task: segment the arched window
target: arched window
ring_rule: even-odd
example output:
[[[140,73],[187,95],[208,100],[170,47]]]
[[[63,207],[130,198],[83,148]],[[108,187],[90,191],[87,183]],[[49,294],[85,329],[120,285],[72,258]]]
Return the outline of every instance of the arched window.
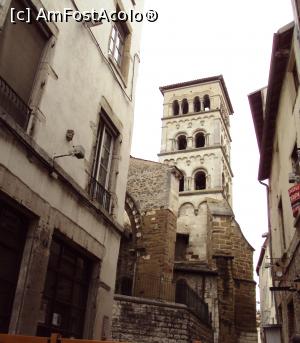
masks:
[[[174,100],[172,106],[173,111],[173,115],[175,116],[179,115],[179,104],[178,100]]]
[[[206,189],[206,175],[204,171],[200,171],[196,173],[194,178],[195,186],[195,190],[201,190]]]
[[[184,190],[184,175],[179,181],[179,192],[185,191]]]
[[[196,134],[195,139],[195,147],[197,148],[204,147],[205,145],[205,136],[203,132],[200,132]]]
[[[203,103],[204,111],[209,111],[210,109],[210,99],[208,95],[206,95],[208,94],[204,95],[203,99]]]
[[[187,114],[189,111],[189,105],[187,99],[183,99],[182,102],[182,106],[181,104],[182,108],[182,112],[183,114]]]
[[[194,98],[194,112],[200,112],[201,110],[201,106],[200,99],[198,96]]]
[[[177,144],[178,150],[185,150],[187,147],[187,140],[185,135],[180,135],[177,140]]]

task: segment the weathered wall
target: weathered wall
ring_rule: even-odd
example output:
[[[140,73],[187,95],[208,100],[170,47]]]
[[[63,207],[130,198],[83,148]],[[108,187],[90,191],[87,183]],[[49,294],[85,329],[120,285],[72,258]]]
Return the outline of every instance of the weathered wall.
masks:
[[[252,259],[253,249],[246,240],[241,231],[239,226],[234,219],[232,211],[227,204],[209,203],[210,223],[209,236],[211,241],[210,246],[211,257],[219,275],[218,280],[218,287],[220,338],[219,342],[250,342],[257,342],[255,282],[253,280],[253,266]]]
[[[147,274],[150,278],[157,277],[163,277],[171,282],[173,276],[174,256],[175,251],[176,229],[176,215],[167,209],[162,210],[155,210],[147,212],[144,214],[142,222],[142,234],[141,241],[145,251],[143,256],[141,256],[137,265],[137,280],[140,275],[143,279]],[[139,295],[140,290],[135,294]]]
[[[135,158],[130,158],[130,165],[128,177],[127,191],[135,200],[139,209],[141,212],[149,210],[164,208],[168,208],[177,214],[178,208],[178,182],[180,173],[178,172],[178,179],[175,183],[177,176],[171,172],[177,170],[173,167],[170,167],[164,164]]]
[[[197,317],[189,311],[185,305],[160,302],[138,298],[134,298],[122,296],[115,296],[115,301],[113,313],[112,337],[117,340],[135,343],[192,343],[192,341],[197,339],[204,343],[213,343],[213,338],[212,329],[208,326],[201,324]]]
[[[13,310],[10,331],[18,333],[35,334],[39,314],[52,234],[57,229],[90,253],[99,258],[103,264],[98,265],[99,276],[97,294],[99,301],[91,307],[92,315],[88,318],[84,337],[101,338],[102,324],[105,317],[109,328],[120,235],[118,231],[123,223],[123,215],[133,120],[134,96],[134,86],[136,82],[141,23],[130,23],[130,48],[126,51],[128,62],[128,75],[124,79],[110,61],[108,55],[108,48],[112,27],[111,21],[92,28],[72,20],[68,24],[62,23],[44,23],[51,32],[51,37],[46,44],[37,72],[29,104],[33,111],[27,130],[15,128],[15,123],[9,124],[10,114],[5,114],[1,107],[0,158],[0,190],[8,200],[14,199],[14,207],[23,206],[37,218],[36,226],[26,237],[25,251],[33,251],[32,257],[25,256],[21,266],[20,276]],[[99,114],[103,107],[119,132],[115,146],[109,191],[113,193],[113,213],[106,216],[101,214],[100,205],[93,203],[88,193],[89,184],[94,160]],[[100,10],[103,6],[108,12],[116,9],[116,1],[81,0],[75,2],[80,10],[94,8]],[[75,8],[70,1],[41,0],[32,2],[39,8],[43,7],[47,10],[62,10],[67,7]],[[53,156],[68,153],[74,145],[82,145],[85,150],[85,158],[80,160],[70,157],[59,158],[53,163]],[[122,4],[127,12],[133,8],[138,11],[142,10],[143,1],[138,1],[134,7],[131,0],[123,0]],[[1,29],[7,13],[9,0],[4,0],[0,9],[0,25]],[[65,132],[69,129],[74,130],[75,134],[72,142],[67,141]],[[54,164],[59,175],[58,179],[50,177]],[[98,324],[93,328],[94,320]],[[33,155],[31,149],[37,151]]]

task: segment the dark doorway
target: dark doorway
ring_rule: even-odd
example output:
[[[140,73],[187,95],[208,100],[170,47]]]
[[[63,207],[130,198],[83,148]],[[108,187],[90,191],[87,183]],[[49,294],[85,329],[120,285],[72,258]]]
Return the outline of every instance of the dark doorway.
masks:
[[[64,337],[82,338],[85,315],[91,268],[91,260],[89,259],[78,250],[68,244],[62,239],[54,237],[51,244],[49,260],[43,300],[44,322],[39,324],[37,332],[37,336],[49,336],[54,332],[60,333]]]
[[[11,315],[15,293],[18,280],[19,271],[25,242],[28,224],[27,219],[10,206],[8,206],[0,200],[0,333],[7,333],[8,331]]]

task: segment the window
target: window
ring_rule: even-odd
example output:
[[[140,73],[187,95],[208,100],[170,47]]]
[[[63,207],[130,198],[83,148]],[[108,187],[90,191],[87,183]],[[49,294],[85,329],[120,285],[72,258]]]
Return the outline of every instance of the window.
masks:
[[[200,112],[201,110],[201,106],[200,99],[198,96],[194,98],[194,112]]]
[[[117,132],[114,128],[110,122],[107,114],[102,109],[100,116],[100,122],[99,126],[94,166],[93,175],[91,182],[91,193],[92,197],[96,200],[109,212],[110,208],[110,204],[111,196],[108,191],[110,178],[111,172],[110,174],[112,163],[112,157],[114,146],[115,140],[117,136]]]
[[[183,114],[187,114],[189,111],[189,105],[187,99],[183,99],[182,102],[182,112]]]
[[[8,14],[0,36],[0,106],[22,127],[26,130],[31,112],[28,104],[31,96],[35,78],[44,49],[50,37],[50,33],[46,29],[44,24],[35,20],[29,25],[27,23],[18,21],[17,24],[12,24],[10,20],[10,15]],[[25,4],[20,0],[13,0],[11,3],[11,8],[15,8],[17,12],[25,10]]]
[[[196,134],[195,139],[195,147],[197,148],[204,147],[205,145],[205,136],[203,132],[200,132]]]
[[[82,338],[90,276],[91,268],[92,263],[80,250],[70,246],[61,239],[53,237],[50,249],[50,254],[45,285],[43,299],[43,303],[42,307],[45,313],[45,317],[44,321],[39,323],[37,331],[37,336],[50,336],[52,332],[56,332],[61,333],[63,337],[69,337]]]
[[[185,150],[187,147],[187,140],[185,135],[180,135],[177,140],[178,150]]]
[[[176,100],[174,100],[172,106],[173,111],[173,115],[175,116],[179,115],[179,102]]]
[[[298,74],[296,61],[295,60],[293,67],[292,72],[294,84],[296,93],[297,93],[299,86],[299,78]]]
[[[187,234],[176,234],[175,254],[175,261],[186,260],[186,257],[189,240],[189,235]]]
[[[204,95],[203,102],[204,111],[209,111],[210,109],[210,99],[208,95]]]
[[[278,222],[281,235],[282,245],[283,250],[287,249],[286,248],[286,243],[285,230],[284,219],[282,203],[282,200],[281,197],[278,206]]]
[[[26,229],[28,225],[26,218],[24,218],[12,208],[9,207],[0,201],[0,333],[7,333],[9,328],[10,321],[14,298],[17,285],[19,272],[26,236]]]
[[[113,60],[121,70],[122,72],[123,66],[124,58],[126,43],[127,38],[129,34],[129,31],[125,23],[126,22],[115,22],[112,28],[109,46],[109,54],[112,58]],[[120,10],[117,6],[117,12],[121,11]]]
[[[184,175],[179,181],[179,192],[185,191],[184,190]]]
[[[195,181],[195,190],[201,190],[206,189],[206,175],[204,171],[200,171],[195,174],[194,183]]]

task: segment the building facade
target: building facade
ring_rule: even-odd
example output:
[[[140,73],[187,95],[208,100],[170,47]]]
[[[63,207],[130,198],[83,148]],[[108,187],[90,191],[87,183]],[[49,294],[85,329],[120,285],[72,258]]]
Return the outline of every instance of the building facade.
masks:
[[[143,1],[120,0],[116,1],[90,1],[5,0],[0,3],[0,302],[0,332],[46,336],[55,331],[66,337],[97,339],[110,337],[111,315],[120,238],[123,230],[123,216],[133,121],[134,94],[139,59],[140,23],[103,22],[100,26],[97,22],[82,23],[71,19],[67,22],[35,21],[36,15],[42,9],[46,14],[53,10],[63,12],[65,8],[80,12],[91,9],[113,11],[142,11]],[[11,22],[12,9],[31,12],[32,24],[17,20],[16,25]]]
[[[230,164],[230,149],[229,116],[233,111],[222,75],[163,87],[159,88],[164,96],[164,108],[161,151],[159,155],[160,163],[131,158],[126,200],[127,235],[123,236],[119,256],[114,315],[113,338],[136,343],[168,340],[172,343],[178,341],[189,343],[196,339],[206,343],[248,343],[257,342],[255,291],[255,283],[253,279],[253,249],[244,237],[231,209],[232,175]],[[174,316],[174,308],[178,309],[178,317]],[[163,332],[159,333],[157,328],[162,328]],[[180,326],[177,318],[182,318]],[[137,313],[142,314],[138,320]],[[135,325],[142,322],[144,326]]]
[[[298,342],[300,337],[300,306],[299,285],[300,267],[298,200],[297,188],[299,183],[299,130],[300,126],[299,117],[300,102],[299,93],[299,71],[300,67],[299,28],[292,23],[287,25],[274,34],[268,85],[266,90],[259,90],[249,95],[249,100],[255,128],[260,155],[258,178],[260,182],[267,180],[266,184],[268,204],[270,262],[272,274],[272,285],[271,290],[274,294],[277,321],[281,326],[281,336],[282,342]],[[299,14],[299,2],[295,1],[294,4],[298,14],[297,21]]]
[[[179,204],[175,250],[174,278],[179,282],[187,282],[208,304],[212,322],[215,342],[257,342],[255,300],[255,283],[253,279],[252,248],[244,237],[231,209],[232,197],[232,172],[230,162],[230,146],[231,142],[229,117],[234,113],[224,80],[222,75],[208,78],[161,87],[160,89],[164,97],[164,109],[162,121],[162,140],[159,160],[171,166],[175,165],[184,175],[179,186]]]
[[[275,297],[274,292],[272,292],[270,288],[273,286],[272,281],[272,276],[271,271],[272,267],[270,249],[270,240],[268,234],[263,244],[260,254],[256,269],[257,274],[259,277],[260,305],[260,312],[259,331],[261,342],[268,342],[268,341],[276,343],[276,342],[280,343],[281,341],[278,332],[280,332],[280,326],[277,322],[276,310],[275,303]]]

